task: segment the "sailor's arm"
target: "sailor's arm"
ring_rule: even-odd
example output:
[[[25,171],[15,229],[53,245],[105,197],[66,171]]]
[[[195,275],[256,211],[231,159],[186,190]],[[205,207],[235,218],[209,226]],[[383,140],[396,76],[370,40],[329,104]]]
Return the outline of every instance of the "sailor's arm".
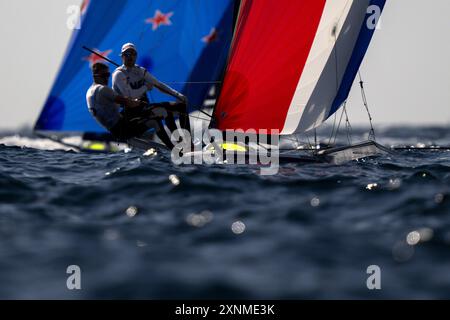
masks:
[[[131,94],[126,75],[122,72],[120,70],[116,70],[113,74],[112,78],[113,90],[120,95],[125,96],[131,96]]]
[[[132,99],[128,98],[131,94],[127,80],[125,74],[118,70],[113,74],[113,89],[116,94],[114,97],[114,102],[123,106],[130,108],[135,108],[141,105],[138,99]]]
[[[149,73],[147,72],[145,77],[148,89],[150,90],[151,88],[155,87],[162,92],[169,95],[174,97],[178,100],[182,102],[187,103],[187,97],[165,84],[165,83],[161,82]]]
[[[126,107],[127,108],[136,108],[140,106],[141,104],[141,102],[137,99],[131,99],[126,97],[120,96],[122,95],[118,95],[114,98],[114,102],[121,105]]]
[[[129,81],[128,77],[122,70],[118,69],[114,72],[113,77],[113,88],[115,91],[123,96],[129,97],[138,98],[142,97],[148,90],[147,86],[143,86],[137,89],[133,89],[129,83]]]

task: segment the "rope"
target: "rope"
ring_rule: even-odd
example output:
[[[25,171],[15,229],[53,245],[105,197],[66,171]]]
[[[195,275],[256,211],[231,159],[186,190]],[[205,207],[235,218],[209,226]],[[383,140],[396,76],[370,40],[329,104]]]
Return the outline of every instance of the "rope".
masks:
[[[320,148],[320,142],[318,142],[317,135],[317,128],[314,128],[314,147],[316,148]]]
[[[208,121],[209,120],[212,119],[212,115],[209,114],[202,110],[198,107],[194,107],[198,109],[197,111],[198,111],[203,114],[209,117]]]
[[[336,142],[337,136],[341,125],[344,113],[344,111],[345,109],[343,109],[341,113],[340,119],[339,122],[335,135],[333,143],[333,146]],[[344,103],[344,108],[345,108],[345,106],[347,102],[346,100]]]
[[[309,148],[312,149],[313,149],[312,144],[311,145],[309,137],[305,132],[305,135],[308,141]]]
[[[346,117],[346,122],[347,138],[350,145],[352,144],[352,128],[349,119],[346,107],[346,105],[344,105],[344,110]]]
[[[174,82],[163,81],[164,83],[169,84],[220,84],[223,82],[219,81],[182,81]]]
[[[206,119],[199,116],[196,116],[188,113],[176,111],[176,113],[189,116],[189,117],[200,120],[205,121],[210,121],[210,119]],[[196,110],[199,112],[211,118],[213,117],[204,111],[200,110]],[[142,103],[147,106],[145,107],[151,109],[153,106],[146,104],[148,103]],[[170,111],[170,107],[168,110]]]
[[[359,78],[360,81],[359,81],[363,103],[367,112],[369,119],[371,129],[370,130],[368,139],[371,140],[376,141],[376,138],[372,120],[374,120],[373,119],[370,112],[366,96],[364,87],[364,83],[362,79],[361,73],[360,71],[358,72]]]
[[[332,137],[333,139],[334,132],[336,128],[336,125],[337,115],[335,112],[334,116],[333,125],[331,134],[330,138],[328,142],[328,145],[332,144],[331,143]]]

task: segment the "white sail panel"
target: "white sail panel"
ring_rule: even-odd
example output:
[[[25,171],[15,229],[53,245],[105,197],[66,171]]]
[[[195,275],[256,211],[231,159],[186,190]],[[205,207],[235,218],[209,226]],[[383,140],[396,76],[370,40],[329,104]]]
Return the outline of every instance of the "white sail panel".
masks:
[[[366,11],[371,0],[327,0],[319,28],[306,64],[290,106],[282,134],[292,134],[298,132],[305,132],[322,124],[328,117],[332,105],[338,91],[348,64],[354,50],[362,25],[365,21]]]

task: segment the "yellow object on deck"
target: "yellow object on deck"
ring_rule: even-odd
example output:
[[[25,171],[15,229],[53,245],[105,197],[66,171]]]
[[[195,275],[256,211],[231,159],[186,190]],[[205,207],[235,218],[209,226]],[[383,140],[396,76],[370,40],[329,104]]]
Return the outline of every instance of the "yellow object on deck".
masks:
[[[224,150],[228,151],[232,151],[245,152],[248,150],[246,148],[237,144],[233,143],[224,143],[219,146]]]
[[[103,143],[93,143],[86,145],[85,148],[94,151],[105,151],[107,148],[105,144]]]

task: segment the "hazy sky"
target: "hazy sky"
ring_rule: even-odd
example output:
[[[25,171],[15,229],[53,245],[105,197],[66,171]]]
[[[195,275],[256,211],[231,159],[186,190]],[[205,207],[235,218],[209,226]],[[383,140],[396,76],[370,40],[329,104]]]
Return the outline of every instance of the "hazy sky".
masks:
[[[450,9],[450,0],[423,1],[419,0],[388,0],[382,19],[381,29],[376,32],[374,39],[362,67],[362,73],[366,83],[367,94],[375,124],[433,124],[450,125],[450,20],[448,16]],[[33,126],[54,80],[71,33],[66,26],[67,15],[66,10],[69,5],[80,4],[80,0],[16,0],[12,1],[0,0],[0,30],[2,70],[0,80],[1,95],[0,108],[0,128],[16,128],[24,125]],[[354,86],[349,102],[349,113],[352,123],[365,123],[367,118],[363,110],[358,86]]]

